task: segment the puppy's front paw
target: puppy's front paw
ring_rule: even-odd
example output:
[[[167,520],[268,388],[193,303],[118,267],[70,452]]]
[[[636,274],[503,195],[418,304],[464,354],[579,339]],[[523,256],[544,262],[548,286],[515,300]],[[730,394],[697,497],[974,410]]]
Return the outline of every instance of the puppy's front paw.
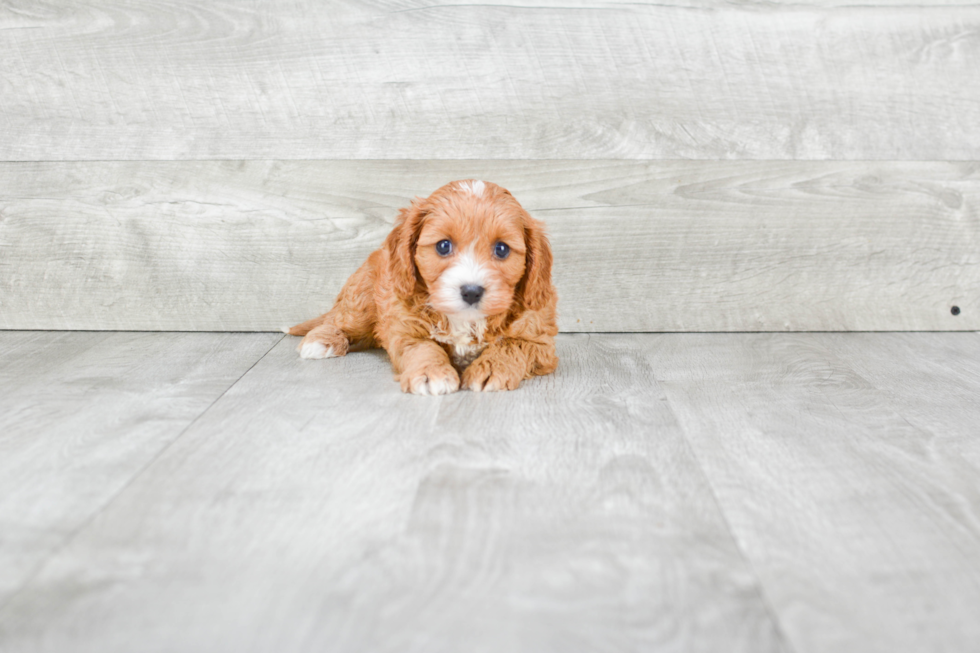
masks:
[[[460,382],[457,372],[450,365],[433,365],[417,370],[407,370],[400,375],[401,388],[403,392],[419,395],[441,395],[453,393],[459,390]]]
[[[517,389],[523,379],[523,375],[517,366],[507,365],[501,361],[479,358],[464,371],[462,383],[464,387],[474,391],[500,391]]]

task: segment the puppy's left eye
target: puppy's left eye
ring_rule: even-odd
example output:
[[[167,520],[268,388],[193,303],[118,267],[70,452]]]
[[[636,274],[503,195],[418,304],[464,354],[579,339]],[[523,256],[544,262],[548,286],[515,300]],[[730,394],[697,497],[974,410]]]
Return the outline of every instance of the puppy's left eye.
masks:
[[[497,258],[502,260],[507,258],[510,252],[510,247],[505,243],[501,242],[497,242],[494,248],[494,256]]]

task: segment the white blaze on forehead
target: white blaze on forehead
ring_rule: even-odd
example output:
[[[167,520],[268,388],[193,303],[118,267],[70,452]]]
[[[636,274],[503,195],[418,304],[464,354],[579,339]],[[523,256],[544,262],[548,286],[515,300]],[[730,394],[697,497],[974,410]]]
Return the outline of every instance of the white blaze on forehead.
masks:
[[[478,197],[482,196],[485,189],[485,185],[483,181],[478,180],[474,180],[469,182],[460,182],[460,190],[468,192]]]

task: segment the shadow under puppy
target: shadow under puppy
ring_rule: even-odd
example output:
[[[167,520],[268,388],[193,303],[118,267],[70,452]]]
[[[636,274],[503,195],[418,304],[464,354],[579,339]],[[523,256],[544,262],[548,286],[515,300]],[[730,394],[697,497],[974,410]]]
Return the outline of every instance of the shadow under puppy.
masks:
[[[557,295],[551,280],[552,253],[541,223],[530,216],[507,190],[495,184],[476,180],[450,182],[425,199],[418,198],[400,212],[393,229],[384,242],[346,282],[330,312],[283,331],[304,338],[298,347],[301,357],[310,359],[344,356],[352,345],[357,348],[383,347],[387,351],[402,391],[425,395],[449,394],[463,387],[478,391],[515,390],[524,379],[553,372],[558,364],[555,348]]]

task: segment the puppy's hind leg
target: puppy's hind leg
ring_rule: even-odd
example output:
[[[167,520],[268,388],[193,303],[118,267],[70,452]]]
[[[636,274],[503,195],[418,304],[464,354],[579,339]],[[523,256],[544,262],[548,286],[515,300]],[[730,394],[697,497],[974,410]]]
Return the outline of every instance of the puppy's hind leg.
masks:
[[[297,348],[302,359],[321,359],[342,356],[346,354],[349,349],[349,342],[345,335],[331,323],[329,320],[308,332]]]
[[[288,329],[284,329],[288,334],[305,336],[297,348],[303,359],[318,359],[343,356],[349,351],[351,344],[369,347],[375,345],[373,334],[376,317],[376,310],[373,297],[374,273],[373,255],[348,279],[337,298],[334,306],[329,312]]]
[[[287,335],[300,336],[304,336],[312,330],[322,324],[326,318],[328,314],[323,314],[323,315],[316,317],[294,326],[290,327],[282,327],[281,331]]]

